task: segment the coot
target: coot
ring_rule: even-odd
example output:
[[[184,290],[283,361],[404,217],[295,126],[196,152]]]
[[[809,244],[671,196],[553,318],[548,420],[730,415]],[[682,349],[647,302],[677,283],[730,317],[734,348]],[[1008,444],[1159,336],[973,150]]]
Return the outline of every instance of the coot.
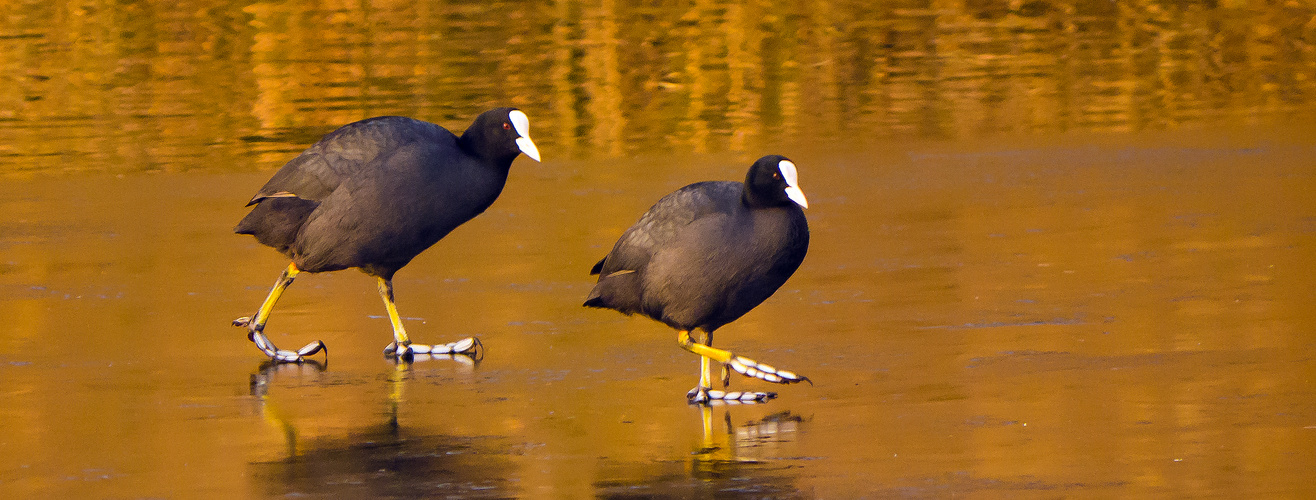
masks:
[[[259,242],[276,249],[292,259],[255,315],[234,320],[234,325],[245,327],[258,348],[276,362],[299,362],[326,347],[320,341],[312,342],[298,351],[278,350],[262,332],[277,299],[299,272],[326,272],[356,267],[375,278],[392,324],[394,339],[384,353],[408,359],[414,353],[473,353],[479,340],[469,338],[438,347],[412,343],[404,329],[394,303],[392,280],[395,272],[458,226],[486,210],[502,192],[512,162],[521,152],[539,162],[539,152],[529,136],[527,115],[515,108],[497,108],[482,113],[460,137],[433,123],[397,116],[377,117],[349,124],[331,133],[283,166],[246,205],[255,207],[237,225],[235,233],[254,235]]]
[[[584,304],[588,307],[613,309],[628,315],[638,313],[677,329],[680,346],[702,357],[700,383],[687,394],[691,401],[703,403],[713,399],[762,400],[775,397],[775,393],[711,391],[710,358],[724,366],[721,375],[724,388],[729,381],[728,367],[742,374],[776,383],[797,383],[808,378],[711,347],[714,330],[737,319],[771,296],[797,269],[805,257],[809,241],[808,225],[802,209],[808,204],[798,185],[796,165],[783,156],[771,155],[760,158],[750,167],[744,183],[726,181],[693,183],[662,198],[619,238],[610,253],[597,263],[590,272],[600,276]],[[690,332],[698,328],[704,332],[702,341],[692,340]]]

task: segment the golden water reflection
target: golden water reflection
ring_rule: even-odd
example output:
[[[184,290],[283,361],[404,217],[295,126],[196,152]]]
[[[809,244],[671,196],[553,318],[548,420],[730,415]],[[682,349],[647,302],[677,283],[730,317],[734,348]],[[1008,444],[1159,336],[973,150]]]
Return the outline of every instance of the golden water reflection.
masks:
[[[329,129],[370,116],[401,113],[462,129],[477,112],[499,104],[523,107],[534,120],[535,136],[556,159],[734,151],[754,153],[782,143],[866,144],[882,138],[967,137],[1016,132],[1129,131],[1261,120],[1309,112],[1316,89],[1316,7],[1304,1],[1264,7],[1245,2],[1113,2],[1102,0],[831,2],[718,2],[639,4],[600,2],[156,2],[140,0],[107,5],[73,2],[10,2],[0,8],[0,142],[3,172],[243,170],[274,168]]]
[[[23,2],[0,3],[0,358],[0,491],[15,497],[215,497],[436,495],[548,498],[675,496],[846,498],[867,497],[1307,497],[1316,463],[1315,344],[1316,168],[1310,3],[1041,1],[580,3],[292,2]],[[405,113],[461,130],[476,113],[497,103],[524,107],[547,163],[519,161],[499,202],[402,270],[395,280],[412,335],[433,343],[479,334],[489,351],[478,365],[436,358],[401,369],[380,355],[392,333],[370,278],[353,272],[299,276],[266,331],[282,346],[323,338],[333,349],[329,364],[263,371],[263,357],[229,321],[252,311],[286,260],[231,230],[250,195],[276,168],[329,129],[364,116]],[[764,151],[795,159],[810,200],[811,254],[786,287],[764,305],[718,333],[727,348],[808,375],[818,385],[779,387],[736,379],[735,389],[781,391],[768,405],[689,407],[682,396],[697,379],[697,363],[659,323],[579,307],[591,284],[587,270],[656,197],[695,180],[736,179]]]
[[[796,157],[810,194],[813,245],[805,265],[776,297],[719,333],[728,348],[807,375],[818,385],[778,387],[736,379],[737,390],[779,390],[782,397],[766,404],[702,409],[685,405],[683,394],[697,378],[697,364],[658,323],[579,307],[591,283],[585,271],[652,198],[699,174],[734,179],[745,166],[711,157],[660,170],[640,159],[608,160],[612,173],[595,177],[599,162],[521,163],[498,204],[421,256],[396,277],[413,336],[438,341],[479,334],[489,351],[478,365],[434,358],[401,371],[379,353],[392,334],[369,277],[351,272],[304,276],[287,293],[266,332],[289,346],[317,337],[331,346],[330,365],[274,372],[255,396],[250,381],[265,359],[229,321],[260,302],[283,257],[229,231],[251,189],[266,173],[43,177],[0,184],[0,271],[0,447],[0,481],[17,496],[329,495],[325,480],[365,495],[454,487],[473,495],[533,497],[696,495],[815,497],[1065,494],[1119,497],[1305,495],[1312,488],[1304,473],[1316,464],[1312,379],[1312,249],[1316,242],[1316,155],[1309,126],[1282,131],[1244,128],[1225,132],[1051,136],[1040,142],[902,143],[859,153],[801,151]]]

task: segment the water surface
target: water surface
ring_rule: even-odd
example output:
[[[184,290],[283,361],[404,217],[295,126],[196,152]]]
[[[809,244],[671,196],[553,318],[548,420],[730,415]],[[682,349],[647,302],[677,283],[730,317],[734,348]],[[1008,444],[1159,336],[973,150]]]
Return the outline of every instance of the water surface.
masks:
[[[720,3],[635,8],[609,4],[196,4],[19,2],[2,8],[0,103],[0,444],[0,489],[16,497],[779,497],[1304,497],[1314,493],[1309,474],[1316,465],[1316,311],[1316,145],[1311,113],[1312,55],[1301,48],[1312,13],[1301,8],[1182,7],[1168,2],[1106,9],[1107,2],[969,3],[976,6]],[[372,279],[354,271],[301,276],[282,299],[266,331],[283,347],[324,339],[329,362],[271,368],[230,319],[251,314],[286,263],[279,254],[231,231],[251,194],[284,162],[338,124],[378,114],[407,114],[462,129],[479,110],[502,102],[525,108],[546,163],[519,159],[500,201],[397,273],[398,304],[414,339],[437,343],[477,334],[488,349],[482,361],[442,358],[398,366],[380,354],[392,335]],[[718,345],[809,376],[816,385],[780,387],[735,378],[733,389],[779,390],[780,398],[763,405],[689,406],[682,395],[697,381],[697,363],[658,322],[579,307],[591,284],[587,270],[655,199],[691,181],[741,178],[753,159],[770,151],[795,159],[811,208],[812,247],[803,267],[770,301],[718,333]]]

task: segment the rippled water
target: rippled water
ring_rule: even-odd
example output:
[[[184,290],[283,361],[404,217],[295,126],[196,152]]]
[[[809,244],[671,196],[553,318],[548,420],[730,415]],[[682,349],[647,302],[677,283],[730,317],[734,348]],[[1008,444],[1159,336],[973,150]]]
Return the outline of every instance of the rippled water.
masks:
[[[728,4],[288,3],[13,2],[0,9],[0,339],[0,490],[13,497],[433,497],[1287,497],[1309,496],[1316,459],[1316,311],[1316,142],[1310,97],[1316,80],[1309,7],[1041,1],[1037,2]],[[478,334],[488,349],[483,360],[431,359],[400,367],[382,357],[391,332],[371,279],[353,271],[299,277],[277,308],[267,331],[280,346],[324,339],[330,362],[272,368],[229,320],[252,313],[285,263],[277,253],[231,232],[250,196],[280,164],[334,127],[367,116],[404,113],[461,130],[477,112],[499,103],[526,109],[546,163],[519,159],[500,201],[400,271],[395,280],[400,310],[417,341],[444,342]],[[690,181],[741,178],[752,159],[772,151],[799,163],[813,237],[809,258],[778,295],[719,333],[719,346],[808,375],[816,385],[777,387],[737,378],[732,388],[780,391],[767,405],[697,407],[684,403],[699,364],[660,323],[579,307],[592,282],[588,269],[653,200]]]

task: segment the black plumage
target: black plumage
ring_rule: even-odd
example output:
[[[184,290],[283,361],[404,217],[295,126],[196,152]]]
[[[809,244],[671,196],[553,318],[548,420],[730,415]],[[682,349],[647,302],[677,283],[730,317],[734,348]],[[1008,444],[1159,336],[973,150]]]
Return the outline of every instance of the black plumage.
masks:
[[[234,232],[254,235],[258,241],[288,255],[302,272],[322,272],[357,267],[372,275],[387,278],[461,224],[486,210],[501,193],[514,158],[521,152],[515,141],[519,136],[508,120],[511,107],[484,112],[460,138],[436,124],[403,117],[378,117],[349,124],[329,134],[281,168],[247,204],[256,206],[237,226]]]
[[[796,166],[783,156],[770,155],[759,159],[750,167],[744,183],[725,181],[693,183],[663,197],[620,237],[609,254],[597,263],[590,272],[600,276],[584,304],[589,307],[614,309],[626,314],[642,314],[683,332],[699,329],[707,332],[710,345],[712,332],[744,315],[772,295],[799,267],[808,251],[809,229],[801,206],[808,206],[796,183]]]
[[[538,161],[538,152],[529,136],[526,114],[512,108],[499,108],[482,113],[460,137],[435,124],[409,118],[393,116],[373,118],[346,125],[329,134],[278,170],[248,203],[253,209],[239,223],[234,232],[250,235],[292,259],[292,276],[299,272],[322,272],[356,268],[381,279],[381,291],[393,312],[391,279],[398,270],[460,225],[486,210],[501,193],[514,159],[523,152]],[[257,315],[256,320],[243,323],[258,333],[267,318]],[[274,292],[263,310],[278,298]],[[401,326],[395,318],[395,333]]]

